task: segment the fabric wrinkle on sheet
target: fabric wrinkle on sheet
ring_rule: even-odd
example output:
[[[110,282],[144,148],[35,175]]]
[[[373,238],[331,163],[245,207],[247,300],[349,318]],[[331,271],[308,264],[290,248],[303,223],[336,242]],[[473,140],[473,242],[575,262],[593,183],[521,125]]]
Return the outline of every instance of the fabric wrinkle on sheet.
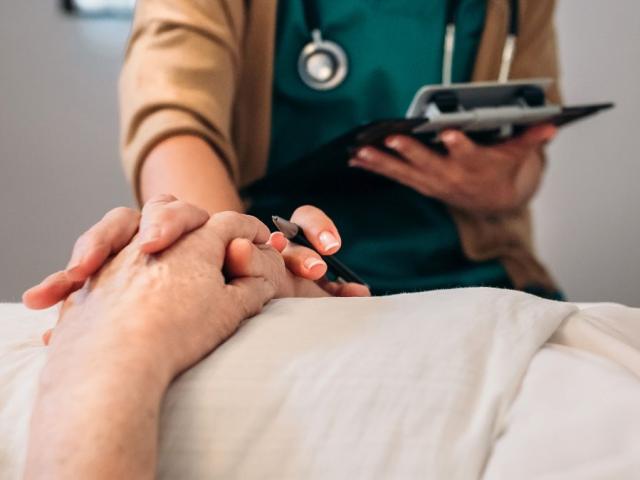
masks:
[[[532,360],[519,392],[509,412],[506,429],[496,441],[482,480],[517,479],[555,480],[568,479],[636,479],[640,470],[640,415],[635,414],[640,403],[640,383],[637,377],[627,369],[604,357],[571,347],[547,343]]]
[[[591,329],[590,346],[623,339],[630,348],[640,348],[640,309],[592,307],[581,311],[572,304],[548,301],[523,293],[497,289],[473,288],[374,298],[289,299],[274,301],[215,352],[177,379],[167,394],[162,410],[158,478],[402,478],[479,479],[486,465],[490,466],[494,444],[504,451],[507,440],[518,438],[516,406],[532,404],[519,400],[528,384],[546,388],[545,382],[521,382],[532,372],[539,372],[544,362],[535,360],[549,348],[540,349],[550,338],[571,345],[585,315],[599,328]],[[16,306],[0,306],[0,451],[0,478],[18,478],[24,456],[28,418],[45,352],[39,337],[56,312],[33,313]],[[635,377],[614,364],[626,374],[626,390],[640,389]],[[614,431],[640,445],[640,432]],[[624,357],[629,371],[633,371],[635,356]],[[605,415],[597,409],[605,404],[594,403],[592,416]]]
[[[0,478],[9,480],[22,478],[22,465],[26,453],[31,407],[35,398],[39,381],[39,376],[46,359],[41,334],[54,324],[57,312],[54,308],[45,311],[35,312],[28,310],[20,304],[0,304]]]

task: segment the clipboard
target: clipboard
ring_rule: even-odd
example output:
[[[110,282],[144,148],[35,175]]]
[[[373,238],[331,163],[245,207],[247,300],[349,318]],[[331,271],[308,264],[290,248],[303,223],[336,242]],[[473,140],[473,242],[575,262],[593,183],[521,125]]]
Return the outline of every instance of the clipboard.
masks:
[[[354,128],[301,158],[285,168],[274,172],[241,190],[241,195],[249,198],[264,192],[282,189],[288,192],[301,194],[318,188],[331,189],[348,183],[353,186],[365,179],[376,184],[380,181],[372,179],[373,174],[348,167],[347,162],[359,147],[372,146],[387,151],[383,144],[388,135],[399,134],[412,136],[437,152],[446,154],[446,149],[439,139],[439,133],[446,129],[457,129],[463,131],[475,142],[482,145],[493,145],[518,136],[529,127],[543,123],[550,123],[562,127],[614,107],[613,103],[603,103],[569,106],[560,106],[546,102],[545,92],[552,81],[548,79],[533,79],[499,83],[492,82],[423,87],[416,93],[405,118],[385,119],[370,122]]]

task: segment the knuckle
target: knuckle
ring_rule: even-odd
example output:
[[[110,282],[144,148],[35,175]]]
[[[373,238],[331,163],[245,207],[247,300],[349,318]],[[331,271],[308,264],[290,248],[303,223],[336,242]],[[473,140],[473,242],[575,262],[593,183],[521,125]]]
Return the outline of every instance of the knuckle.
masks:
[[[161,208],[154,216],[155,222],[162,224],[171,224],[176,222],[179,218],[179,212],[174,209],[168,208]]]
[[[183,200],[175,200],[177,201],[171,203],[171,205],[167,207],[176,210],[186,210],[197,209],[194,205]]]
[[[80,251],[86,249],[90,245],[93,234],[90,230],[80,235],[76,240],[73,247],[73,251]]]
[[[147,213],[153,211],[157,208],[162,206],[165,204],[170,203],[177,200],[177,198],[170,194],[156,194],[149,199],[143,206],[142,211],[143,213]]]
[[[153,196],[149,199],[147,203],[155,203],[172,202],[178,200],[176,199],[178,198],[171,194],[164,193],[160,193]]]
[[[128,207],[121,206],[113,209],[108,212],[103,218],[106,220],[128,220],[140,217],[139,214],[136,210]]]
[[[174,204],[174,208],[179,211],[185,214],[192,214],[204,218],[208,218],[209,216],[208,212],[204,209],[194,204],[181,200],[177,200]]]
[[[240,213],[230,210],[225,210],[227,211],[215,213],[212,218],[214,225],[219,229],[227,229],[238,222],[245,216]]]
[[[216,223],[225,224],[236,222],[241,219],[243,215],[237,212],[233,211],[224,211],[218,212],[212,216]]]
[[[241,228],[245,226],[247,221],[251,219],[252,217],[233,211],[224,211],[214,214],[210,221],[210,225],[213,227],[213,231],[218,235],[228,235],[234,232],[239,232]]]

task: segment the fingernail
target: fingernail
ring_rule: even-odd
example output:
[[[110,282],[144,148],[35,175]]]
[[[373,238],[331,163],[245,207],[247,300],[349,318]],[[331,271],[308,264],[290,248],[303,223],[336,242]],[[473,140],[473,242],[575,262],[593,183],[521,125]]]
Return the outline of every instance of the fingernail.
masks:
[[[332,233],[328,231],[324,231],[319,234],[319,240],[323,247],[325,252],[329,251],[337,247],[339,247],[340,243],[336,236]]]
[[[351,167],[357,167],[361,165],[361,164],[357,159],[353,158],[348,161],[348,165]]]
[[[367,160],[371,158],[371,152],[366,148],[361,148],[357,153],[357,157],[362,160]]]
[[[151,225],[144,228],[140,235],[141,239],[141,243],[145,244],[152,242],[156,240],[160,237],[160,230],[159,226],[155,225]]]
[[[385,145],[390,148],[394,149],[398,149],[400,146],[400,141],[395,137],[390,137],[385,140]]]
[[[445,132],[441,134],[441,139],[445,142],[450,144],[454,144],[457,140],[457,136],[456,133],[452,132]]]
[[[325,262],[320,259],[313,257],[308,257],[304,262],[304,267],[308,270],[310,270],[316,266],[320,265],[324,265]]]

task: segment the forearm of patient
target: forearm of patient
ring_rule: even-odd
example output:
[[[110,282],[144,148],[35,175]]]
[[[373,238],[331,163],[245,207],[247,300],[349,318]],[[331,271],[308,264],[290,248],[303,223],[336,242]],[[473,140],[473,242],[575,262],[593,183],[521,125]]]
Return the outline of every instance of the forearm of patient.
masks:
[[[47,363],[43,371],[32,417],[26,474],[27,478],[153,478],[155,470],[159,411],[162,398],[172,379],[211,351],[232,333],[242,321],[258,312],[276,294],[292,293],[282,258],[274,248],[255,246],[269,239],[269,230],[255,218],[231,213],[213,218],[160,255],[152,256],[142,253],[137,237],[97,273],[87,284],[64,302],[58,323],[51,338]],[[244,272],[236,268],[237,278],[228,282],[223,273],[226,255],[236,255],[231,245],[239,245],[238,251],[244,252]]]
[[[168,382],[167,376],[162,374],[156,358],[144,350],[137,350],[125,339],[117,345],[103,343],[94,338],[80,338],[67,349],[62,342],[53,342],[48,361],[42,376],[33,416],[26,472],[26,478],[89,478],[100,479],[133,478],[139,479],[152,478],[156,462],[158,419],[162,395]]]

